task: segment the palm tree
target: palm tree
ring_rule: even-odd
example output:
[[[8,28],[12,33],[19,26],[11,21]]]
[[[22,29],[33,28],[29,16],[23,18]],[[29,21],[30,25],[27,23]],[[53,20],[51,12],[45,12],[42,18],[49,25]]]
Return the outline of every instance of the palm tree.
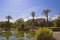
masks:
[[[7,18],[5,19],[8,19],[8,23],[11,21],[9,20],[13,18],[9,15],[5,17]]]
[[[34,22],[35,12],[33,12],[31,13],[32,19],[32,25],[34,29]]]
[[[5,17],[7,18],[5,19],[8,19],[6,27],[6,30],[9,30],[11,26],[10,23],[10,19],[11,19],[13,18],[9,15]]]
[[[45,9],[47,10],[43,10],[43,12],[46,16],[47,24],[48,27],[48,15],[50,11],[49,9]]]
[[[36,12],[32,12],[31,14],[33,18],[33,22],[34,21],[35,13]]]

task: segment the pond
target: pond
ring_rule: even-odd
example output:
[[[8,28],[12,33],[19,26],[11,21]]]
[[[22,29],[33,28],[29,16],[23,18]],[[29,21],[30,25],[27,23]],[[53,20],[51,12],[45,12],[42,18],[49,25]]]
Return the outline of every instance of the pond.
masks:
[[[17,31],[7,31],[1,34],[0,35],[0,40],[37,40],[35,38],[35,34],[37,33],[33,32],[29,32]]]

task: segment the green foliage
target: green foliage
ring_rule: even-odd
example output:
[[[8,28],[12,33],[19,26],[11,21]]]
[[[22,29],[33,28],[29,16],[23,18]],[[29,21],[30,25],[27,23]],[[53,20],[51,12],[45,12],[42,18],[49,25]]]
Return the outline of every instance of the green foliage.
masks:
[[[34,29],[34,22],[35,12],[32,12],[31,15],[33,19],[32,20],[32,25]]]
[[[5,19],[8,19],[8,25],[10,20],[11,19],[13,18],[9,15],[5,17],[7,18]]]
[[[52,21],[54,22],[54,27],[60,27],[60,14],[58,14],[56,19]]]
[[[31,32],[30,31],[26,32],[28,38],[30,38],[35,37],[36,33],[35,32]]]
[[[44,9],[46,10],[43,10],[44,15],[45,13],[46,18],[47,24],[46,24],[48,28],[48,15],[50,11],[49,9]]]
[[[14,35],[18,38],[19,37],[24,37],[24,31],[18,31],[17,34]]]
[[[36,33],[36,40],[51,40],[52,38],[52,31],[47,28],[43,27],[45,28],[40,28]]]
[[[54,23],[54,27],[57,27],[57,24],[55,19],[53,22]]]
[[[23,24],[24,24],[24,19],[22,18],[18,18],[20,19],[17,19],[15,23],[18,28]]]
[[[10,36],[12,36],[11,32],[10,31],[6,31],[4,34],[4,35],[7,39],[8,40]]]
[[[60,31],[60,27],[55,27],[57,28],[52,28],[53,31]]]
[[[57,20],[60,20],[60,12],[57,17]]]
[[[35,13],[36,12],[32,12],[31,14],[34,19]]]

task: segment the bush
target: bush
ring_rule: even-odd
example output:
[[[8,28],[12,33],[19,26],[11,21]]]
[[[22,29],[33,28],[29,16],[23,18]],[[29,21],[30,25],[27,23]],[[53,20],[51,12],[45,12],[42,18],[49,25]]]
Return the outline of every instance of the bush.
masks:
[[[58,28],[53,28],[52,31],[60,31],[60,28],[56,27]]]
[[[60,31],[60,27],[49,27],[50,30],[55,31]]]
[[[36,33],[36,40],[52,40],[52,31],[47,28],[43,27],[45,28],[40,28]]]

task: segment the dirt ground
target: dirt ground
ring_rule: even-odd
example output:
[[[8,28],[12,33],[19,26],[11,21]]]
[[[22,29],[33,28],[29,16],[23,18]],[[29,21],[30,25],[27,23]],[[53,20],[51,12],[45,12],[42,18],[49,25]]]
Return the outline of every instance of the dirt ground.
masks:
[[[60,40],[60,32],[53,32],[53,38],[54,36],[56,40]]]

